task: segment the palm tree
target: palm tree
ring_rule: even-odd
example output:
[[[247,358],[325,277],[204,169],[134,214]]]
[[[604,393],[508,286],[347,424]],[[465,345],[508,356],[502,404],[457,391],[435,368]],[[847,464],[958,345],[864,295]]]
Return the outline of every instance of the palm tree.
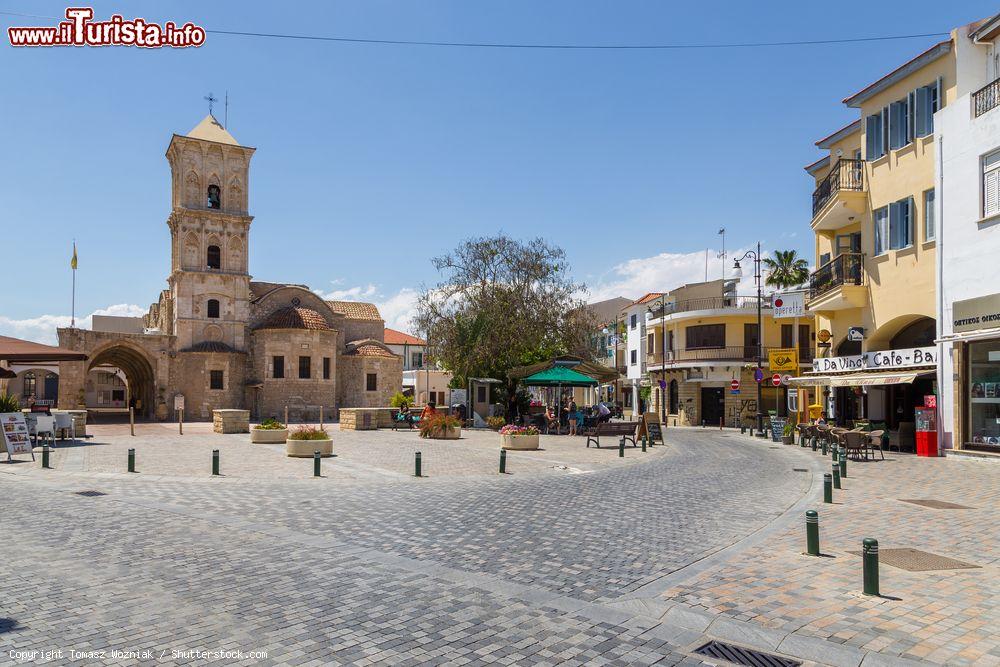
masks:
[[[782,251],[778,250],[774,252],[774,257],[764,257],[763,261],[767,269],[766,284],[771,287],[782,288],[791,288],[805,283],[809,276],[807,260],[797,257],[797,252],[793,250]]]

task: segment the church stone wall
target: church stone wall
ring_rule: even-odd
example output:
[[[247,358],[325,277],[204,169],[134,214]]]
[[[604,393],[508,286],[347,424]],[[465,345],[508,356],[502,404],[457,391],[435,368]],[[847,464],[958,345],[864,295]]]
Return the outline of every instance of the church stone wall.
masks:
[[[392,396],[402,389],[402,359],[398,357],[374,357],[354,355],[345,355],[341,358],[340,391],[340,399],[341,407],[388,407]],[[377,391],[367,391],[367,373],[375,373],[377,377]]]
[[[257,393],[248,406],[258,419],[273,417],[283,421],[285,407],[289,407],[289,418],[294,421],[318,418],[319,407],[323,406],[325,419],[334,420],[338,409],[337,388],[339,353],[336,330],[265,329],[255,331],[252,336],[250,380],[261,387],[250,391]],[[299,378],[299,356],[310,356],[311,377],[306,379]],[[284,356],[284,378],[274,378],[272,358],[277,355]],[[323,379],[323,358],[330,358],[330,379]]]
[[[211,420],[212,411],[218,409],[244,409],[244,398],[246,355],[241,353],[209,353],[179,352],[174,361],[168,399],[169,418],[173,418],[173,396],[179,393],[184,395],[185,405],[185,419],[196,420]],[[223,371],[223,389],[211,389],[210,384],[212,370]]]

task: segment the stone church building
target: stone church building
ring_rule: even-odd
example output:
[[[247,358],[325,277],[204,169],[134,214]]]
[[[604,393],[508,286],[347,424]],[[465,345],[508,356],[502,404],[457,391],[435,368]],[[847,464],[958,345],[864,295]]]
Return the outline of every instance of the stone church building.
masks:
[[[83,401],[99,372],[114,369],[124,375],[129,401],[145,418],[174,419],[174,406],[183,402],[186,419],[210,419],[214,408],[244,408],[256,419],[274,416],[281,419],[287,405],[292,418],[316,419],[321,405],[328,419],[335,418],[340,407],[387,407],[391,396],[401,389],[403,360],[384,344],[384,322],[374,304],[325,300],[304,285],[253,281],[247,262],[252,218],[248,211],[249,163],[256,149],[240,145],[211,114],[185,136],[173,135],[166,153],[172,176],[172,209],[169,216],[171,271],[159,299],[134,326],[106,327],[113,330],[58,329],[59,346],[87,353],[86,362],[60,362],[59,407],[71,408]]]

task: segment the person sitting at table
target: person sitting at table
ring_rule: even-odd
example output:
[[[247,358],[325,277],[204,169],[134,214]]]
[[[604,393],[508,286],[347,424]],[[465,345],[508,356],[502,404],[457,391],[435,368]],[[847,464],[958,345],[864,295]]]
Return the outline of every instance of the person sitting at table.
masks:
[[[610,420],[611,411],[603,401],[598,403],[597,407],[598,417],[598,423],[602,423],[606,422]]]

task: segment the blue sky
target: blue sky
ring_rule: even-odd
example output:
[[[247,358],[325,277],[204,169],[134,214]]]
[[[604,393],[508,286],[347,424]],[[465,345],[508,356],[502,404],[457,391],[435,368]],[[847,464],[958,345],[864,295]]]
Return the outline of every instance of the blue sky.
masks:
[[[156,299],[169,269],[169,171],[163,155],[172,133],[187,133],[207,113],[205,94],[230,95],[229,131],[242,143],[257,147],[251,170],[251,272],[256,279],[305,283],[324,293],[377,301],[391,322],[403,325],[415,289],[437,280],[429,259],[466,237],[503,231],[519,237],[545,237],[566,248],[575,276],[589,285],[594,298],[666,289],[703,277],[705,247],[718,248],[717,228],[726,226],[729,248],[761,241],[769,248],[795,248],[812,261],[809,209],[811,182],[801,167],[820,156],[812,142],[856,117],[839,101],[935,42],[934,38],[856,44],[682,51],[555,51],[441,48],[309,42],[214,35],[199,49],[73,48],[11,49],[4,37],[0,52],[2,155],[0,159],[0,219],[6,251],[1,263],[6,296],[0,302],[0,333],[48,340],[70,310],[70,241],[76,236],[79,256],[77,317],[114,306],[111,312],[133,312]],[[100,19],[116,12],[155,21],[193,21],[208,28],[396,39],[565,43],[641,43],[782,41],[941,32],[1000,11],[994,1],[841,2],[836,11],[817,3],[520,1],[330,2],[143,2],[95,3]],[[61,17],[66,5],[40,0],[7,0],[0,10]],[[0,25],[52,25],[51,21],[0,16]]]

